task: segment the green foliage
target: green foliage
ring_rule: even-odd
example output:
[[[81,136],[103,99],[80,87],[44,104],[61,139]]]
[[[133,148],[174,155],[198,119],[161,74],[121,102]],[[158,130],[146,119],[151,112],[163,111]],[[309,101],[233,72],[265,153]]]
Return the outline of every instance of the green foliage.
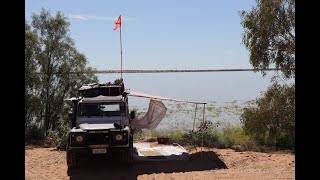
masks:
[[[160,137],[161,137],[165,138],[169,136],[168,135],[167,131],[163,130],[150,130],[151,136],[153,137],[157,137],[155,138]]]
[[[131,129],[133,130],[133,135],[134,141],[141,140],[144,136],[143,130],[139,128],[135,128]]]
[[[163,138],[169,138],[169,141],[173,143],[180,143],[178,144],[182,143],[183,145],[183,139],[185,132],[180,130],[176,130],[170,129],[172,130],[152,130],[150,131],[151,135],[151,137],[156,138],[160,137]]]
[[[33,140],[43,140],[45,136],[45,132],[44,128],[42,128],[38,126],[35,124],[29,124],[29,126],[27,130],[25,132],[25,140],[27,141],[32,139]]]
[[[25,125],[26,135],[30,132],[35,130],[35,125],[31,125],[32,122],[36,120],[36,117],[40,116],[39,115],[40,109],[39,105],[41,101],[39,97],[37,95],[39,94],[35,90],[39,88],[40,86],[40,81],[39,77],[36,72],[38,64],[36,59],[36,55],[40,52],[40,47],[37,34],[31,31],[31,28],[26,22],[25,27]]]
[[[244,144],[249,141],[249,137],[246,135],[241,127],[226,127],[224,128],[223,128],[221,133],[219,133],[219,139],[221,146],[228,148],[232,147],[234,145],[240,145]]]
[[[60,150],[65,150],[67,144],[68,134],[69,131],[71,126],[71,123],[68,118],[68,109],[65,108],[61,115],[60,119],[58,119],[55,123],[56,129],[54,130],[50,129],[46,131],[46,135],[47,134],[45,138],[46,142],[56,147]]]
[[[246,143],[249,141],[249,137],[246,135],[241,127],[232,127],[232,126],[221,128],[223,129],[218,129],[218,127],[222,126],[218,123],[213,123],[209,121],[205,121],[205,122],[201,124],[198,128],[198,130],[194,132],[190,131],[184,135],[184,141],[185,141],[187,145],[191,145],[200,146],[202,145],[202,135],[203,137],[203,146],[207,147],[226,148],[230,148],[235,145],[241,145]]]
[[[181,144],[184,136],[185,132],[181,131],[177,131],[172,130],[168,131],[167,137],[171,140],[169,141],[173,143],[177,143]]]
[[[213,123],[209,121],[203,121],[205,122],[201,122],[198,128],[194,131],[190,130],[190,131],[184,134],[183,139],[186,145],[200,146],[211,147],[219,147],[220,145],[219,138],[217,130],[217,128],[221,125],[217,123]]]
[[[271,149],[271,148],[258,144],[252,139],[247,135],[241,127],[227,126],[220,128],[221,125],[218,123],[213,123],[209,121],[204,121],[206,122],[200,124],[195,131],[169,130],[151,130],[147,133],[140,129],[137,129],[137,134],[134,135],[135,140],[145,140],[148,142],[153,142],[157,141],[156,137],[165,137],[169,138],[169,143],[177,143],[184,146],[202,146],[202,136],[203,138],[203,147],[226,148],[231,148],[237,151],[255,151],[264,152]],[[149,137],[146,139],[144,138]]]
[[[252,8],[249,12],[243,11],[240,13],[241,19],[241,23],[244,29],[243,38],[243,43],[250,52],[250,62],[255,69],[259,69],[265,76],[265,69],[272,65],[281,70],[285,78],[295,78],[295,0],[276,0],[272,1],[266,0],[256,0],[257,6]],[[254,142],[251,144],[257,144],[261,146],[275,147],[279,149],[294,149],[295,135],[295,85],[280,85],[276,80],[268,89],[266,93],[261,98],[257,99],[255,103],[249,102],[249,107],[243,109],[241,119],[245,133],[250,136]]]
[[[207,107],[207,111],[212,112],[213,112],[214,108],[215,107],[209,106]]]
[[[254,139],[257,143],[261,145],[274,146],[281,149],[294,149],[295,135],[295,84],[287,85],[281,85],[275,82],[268,89],[264,96],[260,98],[256,101],[258,107],[253,107],[245,108],[243,113],[241,116],[241,120],[245,133]]]
[[[58,138],[63,138],[65,133],[69,127],[67,124],[68,118],[66,118],[65,113],[67,110],[64,104],[64,99],[71,97],[76,95],[78,89],[84,84],[93,82],[97,82],[97,78],[94,74],[92,68],[87,66],[88,62],[85,56],[77,51],[74,43],[69,34],[69,23],[66,18],[61,12],[57,12],[55,16],[51,16],[49,11],[43,9],[39,14],[33,14],[32,17],[31,27],[26,21],[25,26],[25,67],[26,71],[25,92],[25,113],[26,120],[25,131],[28,131],[30,123],[34,122],[42,125],[47,135],[49,135],[49,130],[51,130],[50,136],[54,136],[53,133],[58,133]]]
[[[267,68],[272,64],[274,64],[276,68],[281,70],[286,78],[290,78],[295,76],[295,4],[295,0],[256,0],[257,6],[252,8],[249,12],[243,11],[240,12],[241,19],[241,23],[244,29],[243,38],[243,43],[250,52],[250,62],[254,68],[262,71],[265,76],[265,71],[261,70]]]

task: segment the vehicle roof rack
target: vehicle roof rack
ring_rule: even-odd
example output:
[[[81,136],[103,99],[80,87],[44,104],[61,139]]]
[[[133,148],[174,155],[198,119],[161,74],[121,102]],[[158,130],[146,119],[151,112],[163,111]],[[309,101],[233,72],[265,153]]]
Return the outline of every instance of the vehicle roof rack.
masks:
[[[119,78],[121,79],[117,79],[112,83],[113,82],[101,83],[92,83],[86,84],[79,88],[79,95],[83,97],[96,97],[100,95],[107,96],[118,96],[123,94],[124,90],[124,84],[123,79]]]

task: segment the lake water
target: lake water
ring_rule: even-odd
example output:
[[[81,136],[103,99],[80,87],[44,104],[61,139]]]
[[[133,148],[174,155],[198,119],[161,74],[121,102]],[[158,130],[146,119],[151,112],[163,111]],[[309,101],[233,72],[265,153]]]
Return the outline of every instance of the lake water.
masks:
[[[207,102],[205,115],[205,119],[215,122],[219,122],[223,124],[240,125],[240,116],[242,107],[247,106],[247,101],[253,100],[261,96],[261,92],[266,91],[273,73],[270,72],[264,77],[259,73],[245,71],[243,72],[195,72],[161,73],[129,73],[123,74],[123,77],[126,89],[130,89],[136,91],[154,95],[179,99],[185,100]],[[185,129],[192,128],[195,111],[195,107],[193,104],[179,103],[168,101],[162,101],[168,107],[167,115],[157,128],[158,129],[176,128]],[[136,108],[141,113],[148,111],[149,99],[145,98],[129,97],[129,101],[130,109]],[[120,74],[97,74],[100,83],[104,83],[110,81],[120,78]],[[197,126],[202,119],[203,105],[198,105],[196,124]]]

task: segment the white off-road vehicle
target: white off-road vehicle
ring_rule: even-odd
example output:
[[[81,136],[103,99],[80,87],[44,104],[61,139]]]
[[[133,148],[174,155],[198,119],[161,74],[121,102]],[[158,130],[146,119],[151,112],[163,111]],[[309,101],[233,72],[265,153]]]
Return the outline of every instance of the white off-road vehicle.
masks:
[[[68,140],[66,150],[66,154],[68,169],[73,168],[78,166],[78,161],[83,158],[105,157],[116,156],[121,161],[130,165],[133,161],[133,140],[132,131],[129,125],[129,119],[134,119],[134,112],[131,112],[129,117],[128,99],[126,93],[124,90],[124,85],[122,79],[118,79],[113,83],[100,84],[98,83],[90,84],[82,86],[79,90],[79,96],[71,98],[65,101],[72,107],[72,127],[68,135]]]

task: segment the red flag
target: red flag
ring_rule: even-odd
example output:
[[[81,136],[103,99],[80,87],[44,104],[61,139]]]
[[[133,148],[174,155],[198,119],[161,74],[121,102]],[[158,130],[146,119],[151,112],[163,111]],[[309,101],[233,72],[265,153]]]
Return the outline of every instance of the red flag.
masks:
[[[117,18],[119,19],[115,22],[115,26],[114,30],[118,29],[116,28],[121,28],[121,15]]]

